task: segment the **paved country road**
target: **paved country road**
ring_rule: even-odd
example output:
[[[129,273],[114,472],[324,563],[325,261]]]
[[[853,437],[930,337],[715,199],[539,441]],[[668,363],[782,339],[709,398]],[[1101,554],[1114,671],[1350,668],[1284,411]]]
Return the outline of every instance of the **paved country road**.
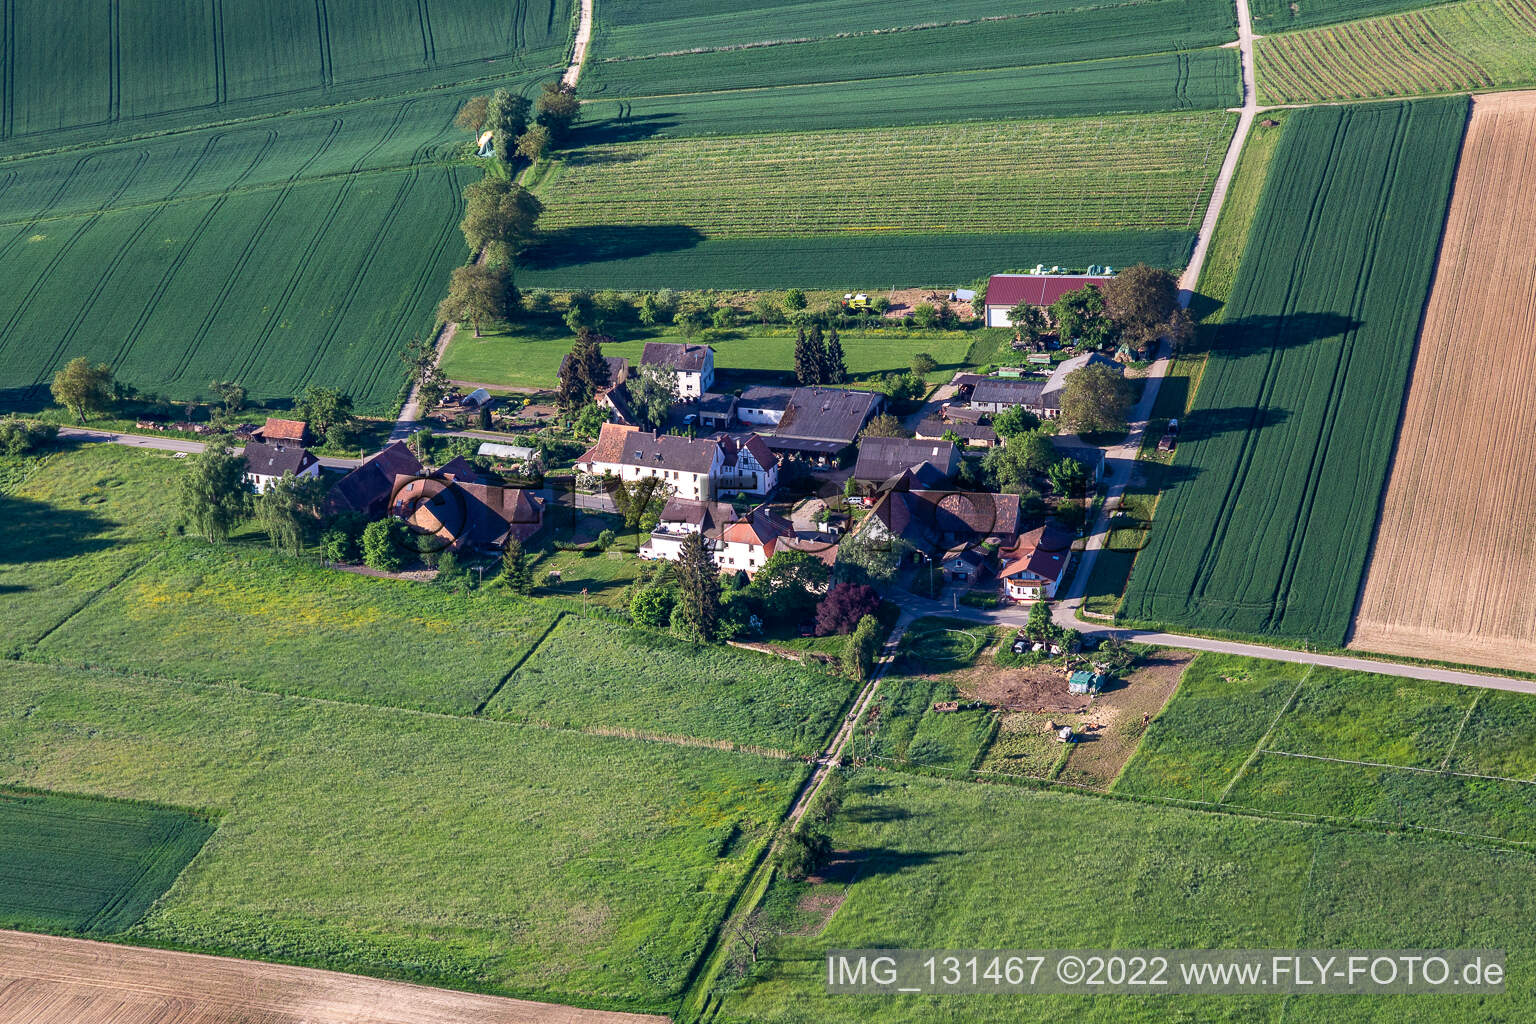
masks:
[[[1174,634],[1153,630],[1131,629],[1076,619],[1066,604],[1060,603],[1054,607],[1053,620],[1061,627],[1078,630],[1086,636],[1102,638],[1117,636],[1128,641],[1164,647],[1219,653],[1484,688],[1536,694],[1536,680],[1508,677],[1494,674],[1290,649],[1259,644]],[[999,609],[984,609],[933,600],[902,592],[888,595],[908,615],[915,617],[929,615],[973,621],[980,624],[1022,627],[1028,620],[1028,607],[1012,606]]]

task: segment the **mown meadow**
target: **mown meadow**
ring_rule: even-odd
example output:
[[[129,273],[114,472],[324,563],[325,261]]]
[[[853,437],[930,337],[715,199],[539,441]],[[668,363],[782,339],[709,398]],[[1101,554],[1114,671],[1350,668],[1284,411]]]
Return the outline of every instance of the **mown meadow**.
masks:
[[[1119,615],[1126,619],[1340,646],[1348,628],[1392,448],[1417,328],[1427,293],[1467,110],[1465,97],[1371,106],[1312,108],[1288,116],[1244,255],[1181,437],[1171,482],[1161,497],[1147,546],[1138,556]]]
[[[6,661],[0,664],[0,784],[165,803],[219,813],[217,831],[150,914],[120,939],[585,1004],[665,1010],[678,995],[703,944],[806,771],[802,764],[746,754],[603,737],[98,671]]]
[[[513,387],[555,388],[560,361],[569,353],[573,335],[556,317],[519,324],[475,338],[471,332],[457,332],[441,364],[450,379]],[[650,328],[606,327],[621,339],[603,346],[604,355],[626,357],[635,367],[648,341],[704,343],[714,348],[717,372],[750,371],[754,379],[779,378],[792,385],[795,332],[781,325],[770,328],[757,327],[710,330],[686,340],[673,326]],[[904,331],[892,329],[877,331],[850,330],[839,334],[851,380],[856,383],[891,373],[906,373],[917,353],[929,353],[938,365],[929,378],[934,383],[949,381],[957,371],[970,367],[969,354],[980,335],[961,331]]]
[[[854,681],[815,670],[788,659],[723,647],[703,648],[604,620],[566,616],[509,678],[484,710],[488,717],[566,728],[681,737],[801,754],[815,753],[832,731],[855,688]]]
[[[736,1024],[849,1021],[1104,1022],[1185,1020],[1444,1022],[1489,1019],[1487,997],[1460,995],[1380,997],[1150,996],[830,996],[825,989],[825,950],[879,946],[927,949],[1170,948],[1501,948],[1508,954],[1510,984],[1496,1011],[1515,1019],[1531,1014],[1536,998],[1527,974],[1536,957],[1527,918],[1536,906],[1536,860],[1528,853],[1405,835],[1387,835],[1005,786],[983,786],[866,769],[850,776],[831,842],[853,860],[852,882],[807,887],[745,978],[725,976],[716,1020]],[[838,907],[830,918],[810,912],[820,899]]]

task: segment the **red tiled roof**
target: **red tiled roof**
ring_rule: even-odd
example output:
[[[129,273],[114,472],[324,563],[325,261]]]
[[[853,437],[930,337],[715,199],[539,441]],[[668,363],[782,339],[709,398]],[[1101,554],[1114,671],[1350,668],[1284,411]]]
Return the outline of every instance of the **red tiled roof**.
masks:
[[[1038,306],[1050,306],[1065,294],[1091,284],[1101,289],[1112,279],[1100,276],[1078,275],[1029,275],[1001,274],[992,276],[989,280],[986,295],[986,305],[991,306],[1011,307],[1023,301]]]
[[[300,442],[305,438],[307,431],[307,421],[275,418],[268,418],[263,426],[257,431],[266,441],[283,441]]]
[[[628,434],[638,430],[636,426],[614,423],[603,423],[598,437],[592,447],[577,460],[584,463],[598,462],[603,463],[617,463],[622,459],[624,442]]]

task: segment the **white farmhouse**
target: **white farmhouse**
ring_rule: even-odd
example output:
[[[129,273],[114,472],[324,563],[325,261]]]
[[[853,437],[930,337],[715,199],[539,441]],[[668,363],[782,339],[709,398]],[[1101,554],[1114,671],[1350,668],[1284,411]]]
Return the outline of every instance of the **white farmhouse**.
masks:
[[[698,398],[708,391],[714,381],[714,352],[710,346],[678,343],[648,342],[644,347],[641,361],[642,365],[660,367],[671,371],[676,375],[677,393],[682,400]]]
[[[664,481],[675,496],[698,500],[713,500],[726,460],[721,443],[714,439],[698,439],[642,431],[630,425],[605,422],[601,428],[597,441],[576,463],[577,472],[595,476],[610,475],[626,482],[656,477]]]
[[[290,473],[296,477],[318,477],[320,470],[319,460],[307,450],[295,444],[252,441],[245,446],[244,455],[246,466],[245,478],[252,483],[258,493],[264,492],[273,482]]]

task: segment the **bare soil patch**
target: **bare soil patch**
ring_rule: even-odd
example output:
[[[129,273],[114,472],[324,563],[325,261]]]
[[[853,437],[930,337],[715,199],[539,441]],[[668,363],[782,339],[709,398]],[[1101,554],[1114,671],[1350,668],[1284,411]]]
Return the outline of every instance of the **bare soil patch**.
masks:
[[[1536,671],[1536,436],[1529,425],[1536,402],[1536,182],[1536,92],[1476,97],[1463,148],[1435,277],[1425,315],[1395,457],[1349,646],[1389,654]]]
[[[1010,709],[1002,717],[998,733],[981,766],[981,771],[1051,779],[1106,790],[1133,753],[1149,721],[1171,697],[1181,675],[1195,654],[1187,651],[1159,650],[1136,666],[1126,678],[1118,680],[1092,700],[1068,693],[1065,674],[1059,663],[1012,670],[992,670],[990,677],[975,688],[974,699]],[[1054,732],[1065,725],[1077,736],[1072,744],[1059,744]]]
[[[890,306],[884,317],[890,319],[897,319],[910,315],[919,303],[929,303],[937,307],[948,301],[949,290],[926,288],[907,288],[905,289],[894,289],[887,293]],[[950,307],[961,320],[974,319],[977,315],[970,302],[949,302]]]
[[[0,931],[0,1018],[8,1024],[144,1024],[173,1021],[177,1024],[540,1024],[634,1024],[664,1022],[666,1017],[601,1011],[450,991],[318,970],[13,932]]]

